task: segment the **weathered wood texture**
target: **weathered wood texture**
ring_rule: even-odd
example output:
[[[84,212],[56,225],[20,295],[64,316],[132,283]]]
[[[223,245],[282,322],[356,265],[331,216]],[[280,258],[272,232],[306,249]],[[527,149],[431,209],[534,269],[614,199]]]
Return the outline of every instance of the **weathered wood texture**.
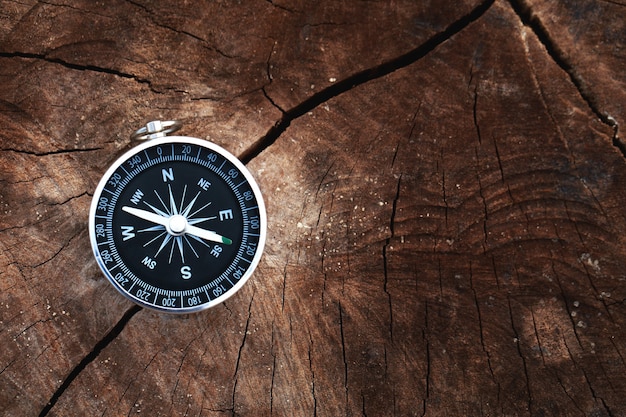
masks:
[[[626,168],[618,126],[626,124],[626,6],[616,1],[544,0],[416,2],[306,1],[203,2],[127,1],[1,1],[0,9],[0,414],[10,416],[52,416],[395,415],[626,416]],[[249,285],[225,304],[194,316],[172,317],[133,307],[108,284],[92,258],[86,226],[91,194],[106,167],[128,143],[128,133],[155,118],[184,120],[184,134],[208,138],[242,156],[258,179],[268,205],[269,235],[265,256]]]

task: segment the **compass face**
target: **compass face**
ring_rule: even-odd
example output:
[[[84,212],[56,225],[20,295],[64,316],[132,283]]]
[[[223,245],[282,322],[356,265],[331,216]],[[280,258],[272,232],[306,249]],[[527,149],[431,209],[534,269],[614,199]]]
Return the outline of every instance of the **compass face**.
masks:
[[[143,306],[167,312],[184,313],[201,310],[222,302],[236,292],[249,278],[259,261],[264,246],[266,230],[266,213],[260,190],[251,175],[239,160],[217,145],[195,138],[171,136],[148,141],[134,148],[117,160],[100,181],[93,198],[89,221],[91,242],[98,264],[108,279],[123,295]]]

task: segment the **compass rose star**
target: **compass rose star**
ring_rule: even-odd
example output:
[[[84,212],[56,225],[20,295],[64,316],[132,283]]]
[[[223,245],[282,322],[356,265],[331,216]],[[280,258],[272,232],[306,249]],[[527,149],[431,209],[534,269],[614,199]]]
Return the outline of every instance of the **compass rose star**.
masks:
[[[156,224],[138,231],[139,232],[157,232],[156,236],[142,246],[146,247],[159,241],[160,244],[154,255],[155,259],[164,249],[169,248],[168,262],[170,265],[177,247],[182,262],[185,263],[185,251],[188,247],[197,259],[200,256],[189,237],[207,247],[212,247],[204,241],[210,241],[230,245],[232,240],[209,230],[194,226],[205,221],[216,219],[218,216],[202,217],[195,217],[212,204],[209,202],[192,212],[200,194],[199,191],[185,206],[185,200],[187,192],[187,184],[183,189],[179,205],[177,204],[172,187],[168,184],[168,205],[155,189],[154,192],[162,208],[159,208],[145,200],[142,201],[149,207],[151,211],[125,206],[121,210],[142,219]]]

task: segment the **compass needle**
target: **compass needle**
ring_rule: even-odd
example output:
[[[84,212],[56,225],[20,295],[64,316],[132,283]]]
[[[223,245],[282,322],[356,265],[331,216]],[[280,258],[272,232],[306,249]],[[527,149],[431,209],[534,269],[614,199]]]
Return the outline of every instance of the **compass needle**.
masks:
[[[145,201],[143,202],[149,207],[156,213],[160,215],[165,217],[169,216],[169,214],[157,208]]]
[[[144,210],[126,206],[123,206],[122,210],[139,218],[159,225],[166,226],[169,221],[168,217],[157,214]]]
[[[166,136],[180,127],[180,123],[169,121],[153,121],[137,131],[132,138],[146,140],[121,155],[104,174],[94,192],[89,215],[89,235],[97,263],[110,283],[123,295],[139,305],[163,312],[188,313],[202,310],[222,302],[240,289],[248,280],[259,263],[266,239],[266,215],[262,195],[252,175],[238,159],[226,150],[208,141],[185,136]]]
[[[217,233],[213,231],[206,230],[192,225],[188,225],[186,231],[187,233],[198,237],[207,240],[215,242],[222,243],[229,245],[232,244],[232,240]]]
[[[202,239],[196,236],[192,235],[186,235],[184,236],[188,236],[192,238],[196,241],[199,242],[208,248],[211,248],[211,246]]]

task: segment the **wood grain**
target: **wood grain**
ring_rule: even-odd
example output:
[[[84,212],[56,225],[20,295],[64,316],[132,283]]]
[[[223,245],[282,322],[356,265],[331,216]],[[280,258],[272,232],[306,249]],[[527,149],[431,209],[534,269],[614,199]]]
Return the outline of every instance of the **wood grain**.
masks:
[[[593,11],[579,2],[451,2],[419,5],[414,2],[212,2],[109,2],[105,5],[84,1],[37,3],[2,1],[0,5],[0,334],[0,408],[7,416],[126,415],[177,416],[272,415],[486,415],[617,416],[625,414],[626,373],[624,216],[626,168],[619,137],[624,60],[619,60],[626,10],[613,1]],[[155,118],[184,120],[184,134],[207,138],[242,156],[259,182],[268,208],[269,238],[264,256],[250,283],[226,303],[199,314],[176,318],[135,307],[109,285],[92,258],[86,226],[91,194],[104,170],[129,143],[127,135],[146,121]],[[609,12],[615,21],[602,26]]]
[[[623,139],[619,133],[619,125],[624,125],[626,116],[623,104],[626,84],[626,77],[621,69],[625,58],[623,33],[626,29],[626,23],[622,18],[626,3],[618,1],[568,2],[549,3],[544,1],[530,1],[521,0],[512,2],[523,19],[531,26],[549,47],[552,58],[569,73],[572,81],[598,117],[615,129],[615,144],[625,152],[626,147]]]

